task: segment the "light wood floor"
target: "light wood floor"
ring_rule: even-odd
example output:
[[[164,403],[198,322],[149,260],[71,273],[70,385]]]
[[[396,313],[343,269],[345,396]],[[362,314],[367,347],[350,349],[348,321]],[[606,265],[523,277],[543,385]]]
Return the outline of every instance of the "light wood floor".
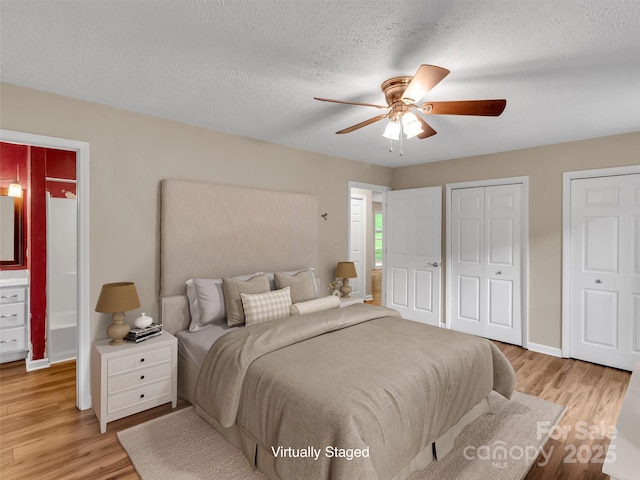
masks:
[[[3,480],[18,479],[139,479],[117,439],[116,432],[170,412],[170,404],[110,423],[105,434],[99,434],[99,425],[91,410],[79,412],[75,406],[75,361],[57,364],[48,369],[27,372],[23,361],[0,365],[0,476]],[[580,361],[557,358],[525,350],[519,347],[497,343],[517,371],[517,390],[569,407],[559,426],[570,430],[566,440],[550,440],[546,447],[547,452],[553,450],[549,464],[543,467],[533,466],[526,479],[606,479],[599,463],[565,463],[573,448],[584,444],[595,457],[601,447],[605,452],[609,442],[605,435],[592,440],[576,440],[576,428],[582,420],[586,426],[614,425],[630,378],[629,373]],[[177,407],[182,408],[189,404],[180,398]]]
[[[382,269],[372,269],[371,272],[372,295],[373,299],[364,303],[381,306],[382,304],[382,297],[381,293],[382,283]]]

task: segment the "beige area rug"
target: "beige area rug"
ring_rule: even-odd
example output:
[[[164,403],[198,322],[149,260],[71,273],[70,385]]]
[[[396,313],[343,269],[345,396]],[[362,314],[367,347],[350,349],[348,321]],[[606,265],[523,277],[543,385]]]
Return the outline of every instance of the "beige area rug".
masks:
[[[479,478],[497,480],[519,480],[524,477],[546,443],[547,437],[538,430],[547,431],[560,420],[565,411],[564,407],[515,391],[511,402],[492,392],[490,400],[494,413],[481,416],[463,430],[456,440],[453,450],[444,458],[434,462],[428,468],[413,473],[409,480],[475,480]],[[119,432],[117,436],[143,480],[266,480],[265,476],[251,468],[242,453],[227,441],[212,427],[194,413],[192,406]]]

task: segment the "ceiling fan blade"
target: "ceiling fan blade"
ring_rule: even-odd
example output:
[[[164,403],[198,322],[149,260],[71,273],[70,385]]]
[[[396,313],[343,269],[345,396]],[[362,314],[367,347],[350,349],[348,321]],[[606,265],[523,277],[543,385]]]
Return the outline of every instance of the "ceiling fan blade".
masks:
[[[366,103],[352,102],[337,100],[324,98],[314,97],[315,100],[343,104],[352,105],[373,107],[383,109],[389,107],[380,105]]]
[[[425,114],[446,115],[463,115],[486,116],[499,116],[504,110],[506,106],[506,100],[502,99],[497,99],[493,100],[478,100],[458,101],[436,102],[428,102],[418,108]]]
[[[434,135],[438,133],[429,125],[427,123],[423,118],[418,115],[416,115],[422,126],[423,132],[419,133],[416,138],[423,139],[424,139]]]
[[[450,73],[450,71],[441,67],[423,64],[419,68],[411,81],[405,90],[401,98],[406,104],[413,104],[420,100],[423,96],[433,88]]]
[[[376,122],[383,119],[387,117],[387,114],[383,114],[369,119],[357,124],[336,132],[336,134],[343,134],[350,133],[356,130]]]

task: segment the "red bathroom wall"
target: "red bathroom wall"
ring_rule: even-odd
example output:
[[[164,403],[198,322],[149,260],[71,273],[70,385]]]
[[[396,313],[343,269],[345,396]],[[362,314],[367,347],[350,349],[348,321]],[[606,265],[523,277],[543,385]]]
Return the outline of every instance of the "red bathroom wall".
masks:
[[[46,232],[46,196],[45,181],[46,149],[38,147],[30,147],[30,197],[29,218],[30,234],[28,238],[28,260],[27,264],[30,274],[30,297],[31,329],[30,334],[32,347],[31,360],[39,360],[45,358],[46,332]]]
[[[48,179],[55,179],[46,181],[46,189],[53,197],[60,198],[70,197],[76,195],[76,186],[75,182],[62,182],[59,180],[76,180],[76,156],[75,152],[59,150],[47,149],[46,156],[46,170],[45,174]]]

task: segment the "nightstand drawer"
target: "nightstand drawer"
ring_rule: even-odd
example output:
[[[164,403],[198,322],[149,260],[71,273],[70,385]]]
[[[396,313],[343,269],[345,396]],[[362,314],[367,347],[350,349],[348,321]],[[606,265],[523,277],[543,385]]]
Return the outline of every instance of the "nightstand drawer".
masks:
[[[25,331],[24,327],[23,327],[0,330],[0,353],[7,353],[17,351],[21,351],[26,349],[25,335]]]
[[[172,392],[172,378],[168,378],[146,385],[119,393],[108,396],[107,414],[111,414],[121,409],[133,407],[144,403],[149,402],[164,396],[171,396]]]
[[[165,362],[170,358],[171,352],[171,348],[167,346],[154,349],[148,349],[123,356],[109,359],[108,362],[108,375],[111,376],[145,367],[158,363]]]
[[[26,288],[16,288],[14,289],[2,289],[0,296],[0,304],[14,303],[19,302],[25,302],[26,296]]]
[[[7,328],[23,326],[25,322],[25,303],[13,303],[11,304],[6,304],[0,305],[0,328]]]
[[[167,361],[163,363],[139,369],[135,371],[110,377],[108,380],[108,390],[109,394],[114,394],[126,389],[147,384],[162,379],[172,377],[171,362]]]

